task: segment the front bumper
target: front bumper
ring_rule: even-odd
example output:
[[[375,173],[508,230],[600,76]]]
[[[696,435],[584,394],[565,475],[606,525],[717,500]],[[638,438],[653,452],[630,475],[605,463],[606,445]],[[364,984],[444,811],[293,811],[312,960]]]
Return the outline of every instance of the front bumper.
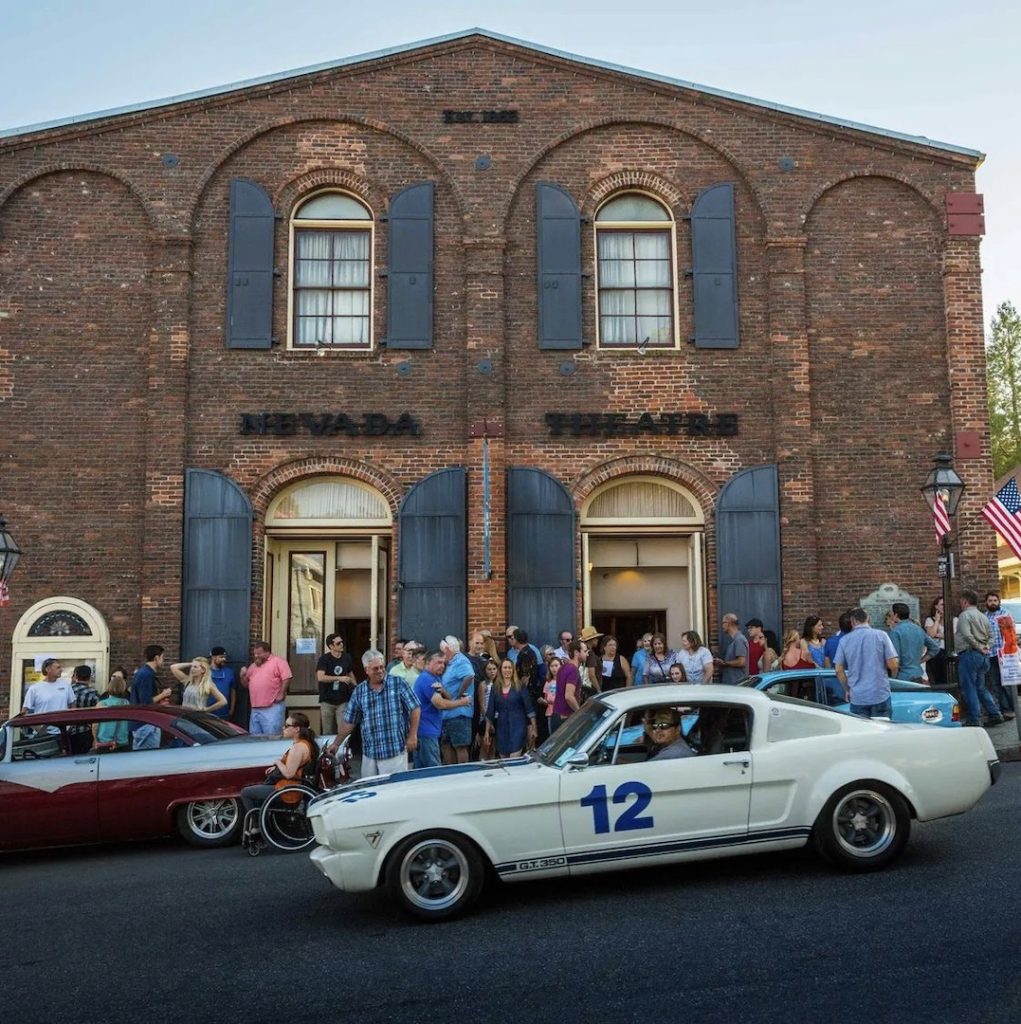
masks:
[[[325,846],[317,846],[310,855],[311,861],[331,883],[341,891],[345,891],[342,855]]]
[[[369,855],[351,850],[338,851],[320,844],[310,854],[311,861],[336,888],[346,892],[360,892],[369,891],[375,888],[378,875],[378,857],[374,851]]]

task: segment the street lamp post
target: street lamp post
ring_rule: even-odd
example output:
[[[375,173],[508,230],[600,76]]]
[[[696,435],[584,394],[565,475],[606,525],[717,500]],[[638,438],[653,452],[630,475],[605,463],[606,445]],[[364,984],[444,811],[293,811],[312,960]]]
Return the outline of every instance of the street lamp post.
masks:
[[[937,500],[942,502],[950,524],[954,519],[965,485],[954,469],[951,454],[944,452],[935,455],[934,466],[929,472],[921,489],[931,510],[935,510]],[[948,529],[942,534],[942,550],[937,562],[937,567],[942,583],[944,609],[943,614],[944,644],[947,686],[951,688],[957,686],[956,657],[953,638],[953,616],[951,589],[952,579],[955,574],[952,547],[952,531]]]
[[[8,582],[20,558],[22,552],[12,536],[7,530],[7,523],[4,517],[0,513],[0,606],[6,605],[9,601],[8,590]]]

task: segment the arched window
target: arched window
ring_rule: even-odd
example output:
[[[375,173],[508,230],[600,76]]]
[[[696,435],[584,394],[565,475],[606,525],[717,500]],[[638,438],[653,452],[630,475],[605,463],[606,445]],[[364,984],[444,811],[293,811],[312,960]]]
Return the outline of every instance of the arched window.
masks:
[[[670,213],[660,202],[643,193],[629,192],[612,197],[598,209],[595,222],[597,251],[599,346],[603,348],[673,348],[677,345],[673,259],[674,247],[674,225]]]
[[[267,511],[265,521],[267,529],[273,532],[314,527],[330,527],[389,528],[392,520],[390,509],[382,495],[367,485],[348,478],[333,476],[301,481],[289,487],[274,498]]]
[[[361,201],[346,193],[329,191],[316,194],[297,207],[291,221],[292,251],[290,348],[332,348],[349,349],[372,348],[372,293],[373,215]]]

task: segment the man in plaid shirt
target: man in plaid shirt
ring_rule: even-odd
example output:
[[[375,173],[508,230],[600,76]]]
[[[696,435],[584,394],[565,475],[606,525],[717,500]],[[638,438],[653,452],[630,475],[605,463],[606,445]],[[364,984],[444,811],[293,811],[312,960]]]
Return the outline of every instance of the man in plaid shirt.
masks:
[[[98,692],[91,686],[92,670],[88,665],[79,665],[73,670],[72,681],[72,687],[74,695],[74,708],[88,708],[95,707],[98,703],[100,698]],[[88,753],[92,746],[93,739],[91,726],[87,724],[71,726],[68,731],[71,750],[73,754],[83,754]]]
[[[989,665],[986,681],[987,688],[999,705],[1004,718],[1013,720],[1015,711],[1013,687],[1002,687],[999,660],[999,656],[1003,643],[1003,638],[998,622],[999,617],[1010,617],[1008,612],[1001,609],[1001,601],[999,593],[995,591],[988,591],[985,596],[985,614],[990,623],[992,634],[989,658]]]
[[[336,752],[340,744],[356,727],[360,725],[363,751],[361,775],[365,777],[407,770],[408,756],[418,745],[418,729],[421,712],[419,701],[405,679],[394,675],[387,675],[385,657],[380,651],[370,649],[361,656],[367,679],[359,684],[350,698],[335,740],[328,748],[331,754]]]

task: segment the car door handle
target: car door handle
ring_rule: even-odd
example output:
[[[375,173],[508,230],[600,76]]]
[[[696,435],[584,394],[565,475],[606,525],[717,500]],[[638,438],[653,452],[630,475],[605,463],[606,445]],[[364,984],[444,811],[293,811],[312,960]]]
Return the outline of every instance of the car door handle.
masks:
[[[746,759],[740,759],[738,760],[731,760],[722,762],[724,766],[741,766],[746,768],[750,766],[750,760]]]
[[[96,763],[97,759],[96,757],[86,757],[88,758],[75,759],[75,764],[92,764]]]

